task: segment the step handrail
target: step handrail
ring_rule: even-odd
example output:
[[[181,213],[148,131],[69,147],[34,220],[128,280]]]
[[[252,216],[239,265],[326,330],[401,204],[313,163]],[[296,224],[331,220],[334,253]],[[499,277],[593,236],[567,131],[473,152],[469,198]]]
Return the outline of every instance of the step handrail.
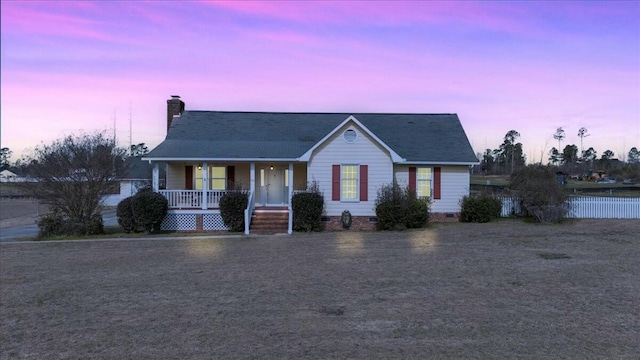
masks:
[[[249,236],[250,230],[250,225],[255,205],[254,202],[254,193],[253,191],[249,191],[249,198],[248,202],[247,207],[244,211],[245,221],[245,234]]]

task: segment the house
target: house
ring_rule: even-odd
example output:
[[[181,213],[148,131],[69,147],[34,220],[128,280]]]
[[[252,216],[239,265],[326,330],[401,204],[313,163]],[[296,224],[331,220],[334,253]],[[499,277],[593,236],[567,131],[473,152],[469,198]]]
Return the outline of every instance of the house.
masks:
[[[432,220],[456,219],[460,211],[460,199],[469,193],[470,167],[479,163],[456,114],[321,113],[233,112],[223,111],[186,111],[184,102],[176,95],[167,101],[167,135],[165,140],[143,158],[153,165],[153,188],[168,198],[170,210],[162,225],[163,229],[184,230],[209,230],[224,229],[218,206],[219,199],[230,189],[240,185],[249,191],[250,201],[245,213],[247,234],[260,224],[283,222],[281,231],[292,232],[292,221],[290,199],[296,191],[304,190],[309,182],[315,182],[323,193],[325,200],[325,226],[330,229],[339,229],[342,212],[348,210],[352,217],[353,228],[373,228],[376,222],[374,206],[379,186],[391,183],[394,178],[416,190],[418,195],[432,199]],[[166,189],[160,190],[160,168],[166,171]],[[264,221],[267,216],[274,217]]]
[[[134,195],[141,189],[152,184],[152,165],[148,162],[141,161],[141,157],[132,156],[126,159],[127,165],[127,169],[126,173],[120,181],[120,191],[119,195],[120,201],[126,198]],[[164,188],[161,185],[160,188]]]
[[[32,180],[24,176],[22,176],[8,169],[3,169],[5,170],[0,171],[0,181],[1,183],[14,182],[27,182],[32,181]]]

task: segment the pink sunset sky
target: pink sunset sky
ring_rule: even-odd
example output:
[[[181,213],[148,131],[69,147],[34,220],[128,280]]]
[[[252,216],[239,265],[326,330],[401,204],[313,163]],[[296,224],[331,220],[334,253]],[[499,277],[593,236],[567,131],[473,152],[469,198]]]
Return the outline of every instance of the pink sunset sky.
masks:
[[[509,130],[518,130],[529,162],[547,161],[549,149],[559,144],[552,137],[557,127],[563,127],[567,136],[562,145],[579,144],[578,129],[585,126],[591,135],[583,140],[585,148],[594,147],[599,157],[607,148],[622,160],[632,146],[640,147],[640,1],[448,2],[298,2],[44,1],[1,1],[1,146],[13,150],[12,162],[36,146],[70,134],[115,129],[120,145],[128,147],[131,127],[131,142],[156,147],[166,136],[166,100],[172,95],[181,95],[187,109],[245,111],[458,113],[476,152],[497,148]]]

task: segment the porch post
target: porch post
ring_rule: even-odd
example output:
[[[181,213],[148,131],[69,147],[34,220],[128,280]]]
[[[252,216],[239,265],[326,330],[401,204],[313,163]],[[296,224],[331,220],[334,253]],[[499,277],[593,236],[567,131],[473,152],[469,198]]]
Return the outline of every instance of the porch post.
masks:
[[[158,192],[159,190],[159,164],[157,163],[153,163],[152,174],[152,187],[154,192]]]
[[[292,200],[293,194],[294,185],[293,181],[294,177],[293,170],[293,164],[291,161],[289,164],[288,185],[289,183],[288,190],[288,200],[289,198],[288,205],[289,214],[288,221],[288,234],[292,234],[293,222]]]
[[[204,162],[202,166],[202,170],[203,174],[202,179],[202,197],[201,208],[203,209],[207,209],[208,207],[208,200],[207,196],[208,186],[209,181],[208,180],[208,163]]]
[[[250,190],[253,194],[255,199],[255,162],[251,162],[250,165]]]

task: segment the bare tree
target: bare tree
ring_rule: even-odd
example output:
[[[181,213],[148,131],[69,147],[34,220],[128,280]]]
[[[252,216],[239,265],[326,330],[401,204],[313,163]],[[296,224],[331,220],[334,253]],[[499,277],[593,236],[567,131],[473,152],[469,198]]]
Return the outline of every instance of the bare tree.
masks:
[[[36,148],[32,157],[25,158],[24,162],[30,164],[27,175],[37,183],[23,183],[23,189],[27,194],[39,199],[71,221],[80,223],[88,221],[91,217],[99,213],[99,208],[101,197],[119,186],[117,180],[124,174],[126,167],[124,159],[127,154],[126,149],[118,148],[113,139],[108,139],[103,132],[76,136],[69,136],[59,139],[48,145],[42,145]]]

